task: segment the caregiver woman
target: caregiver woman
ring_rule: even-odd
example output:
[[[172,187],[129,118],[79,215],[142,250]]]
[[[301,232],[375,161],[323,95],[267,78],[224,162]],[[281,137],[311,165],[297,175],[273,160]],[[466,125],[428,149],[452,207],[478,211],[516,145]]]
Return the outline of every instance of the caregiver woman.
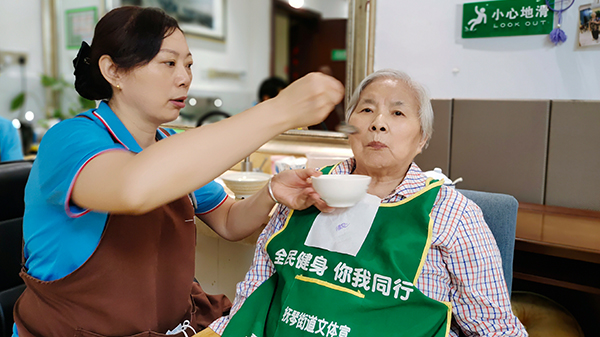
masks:
[[[194,280],[195,226],[194,213],[224,239],[235,240],[248,236],[264,222],[275,203],[266,187],[247,200],[233,202],[213,179],[251,153],[271,138],[289,129],[321,122],[342,98],[343,86],[333,78],[319,74],[311,74],[293,83],[276,97],[221,122],[176,135],[158,126],[177,118],[185,102],[192,78],[192,57],[184,36],[174,19],[154,8],[121,7],[110,11],[98,22],[91,47],[84,43],[75,61],[75,88],[85,98],[102,101],[98,107],[60,123],[48,131],[43,139],[26,188],[24,224],[24,268],[21,274],[27,287],[15,306],[15,335],[22,336],[129,336],[133,335],[160,336],[180,325],[185,327],[177,336],[192,335],[229,310],[230,302],[223,296],[207,296]],[[274,176],[270,186],[277,200],[291,208],[302,209],[314,205],[324,210],[328,209],[306,180],[316,172],[301,169]]]

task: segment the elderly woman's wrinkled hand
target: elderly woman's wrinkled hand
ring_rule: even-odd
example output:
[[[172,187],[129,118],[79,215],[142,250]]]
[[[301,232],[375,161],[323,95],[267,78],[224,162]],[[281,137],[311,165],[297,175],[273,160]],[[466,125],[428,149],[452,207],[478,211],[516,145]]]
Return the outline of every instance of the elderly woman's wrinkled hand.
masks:
[[[323,175],[322,173],[313,169],[298,169],[296,170],[285,170],[276,175],[272,179],[272,185],[273,193],[278,202],[292,209],[301,210],[305,209],[311,206],[316,206],[321,212],[330,212],[334,210],[326,204],[312,186],[311,177]]]

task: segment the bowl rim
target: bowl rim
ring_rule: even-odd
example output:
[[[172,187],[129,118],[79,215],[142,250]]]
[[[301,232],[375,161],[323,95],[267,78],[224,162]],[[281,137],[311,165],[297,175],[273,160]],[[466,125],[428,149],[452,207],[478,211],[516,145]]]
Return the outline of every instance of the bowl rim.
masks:
[[[367,178],[371,179],[371,177],[367,175],[355,174],[322,174],[324,175],[317,176],[313,176],[312,179],[322,180],[335,179],[345,178],[354,179],[365,179]]]
[[[267,180],[273,176],[269,174],[264,172],[258,172],[250,171],[252,172],[236,171],[230,171],[222,174],[219,178],[221,178],[224,182],[225,180],[238,182],[241,181],[256,181],[258,182]],[[239,178],[244,176],[245,175],[254,175],[254,176],[263,178],[265,179],[247,180],[239,180]]]

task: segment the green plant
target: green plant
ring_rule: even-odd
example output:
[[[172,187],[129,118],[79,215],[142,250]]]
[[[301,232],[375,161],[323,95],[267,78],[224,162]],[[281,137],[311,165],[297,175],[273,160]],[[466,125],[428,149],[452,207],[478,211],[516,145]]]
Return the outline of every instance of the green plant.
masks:
[[[15,111],[21,108],[24,104],[26,96],[26,92],[22,92],[12,99],[10,106],[10,111]]]
[[[41,82],[42,86],[49,89],[55,97],[55,106],[49,107],[46,113],[46,118],[54,118],[63,119],[72,117],[81,112],[88,109],[95,108],[96,104],[94,101],[83,98],[76,93],[73,85],[62,78],[57,78],[46,75],[41,75]],[[11,100],[10,109],[11,111],[15,111],[19,109],[24,105],[27,98],[27,92],[23,91],[18,94]]]

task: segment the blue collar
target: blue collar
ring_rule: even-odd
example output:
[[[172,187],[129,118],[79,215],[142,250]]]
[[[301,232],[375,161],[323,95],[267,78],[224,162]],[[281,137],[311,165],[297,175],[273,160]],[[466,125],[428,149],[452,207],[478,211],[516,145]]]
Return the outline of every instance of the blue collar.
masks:
[[[102,101],[96,109],[92,109],[80,114],[93,120],[109,132],[114,139],[128,150],[132,152],[138,153],[142,151],[142,149],[129,131],[124,125],[115,113],[111,109],[106,102]],[[157,128],[156,136],[159,140],[169,136],[162,130]]]

